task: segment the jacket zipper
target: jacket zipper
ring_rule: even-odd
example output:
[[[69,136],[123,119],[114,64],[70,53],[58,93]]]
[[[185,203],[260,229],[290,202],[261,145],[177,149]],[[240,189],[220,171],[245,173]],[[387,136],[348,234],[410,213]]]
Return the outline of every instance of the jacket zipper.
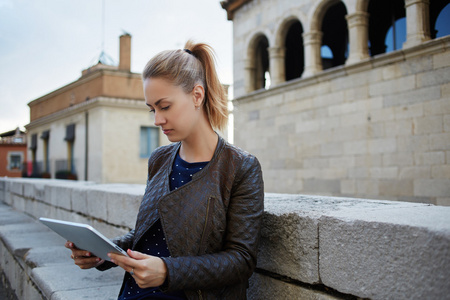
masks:
[[[199,300],[203,300],[202,294],[201,290],[197,290],[198,296],[199,296]]]
[[[208,200],[207,204],[206,217],[204,226],[201,238],[200,248],[201,247],[204,245],[204,240],[206,237],[206,231],[209,221],[210,215],[209,217],[210,212],[209,212],[211,204],[212,197],[209,197]]]

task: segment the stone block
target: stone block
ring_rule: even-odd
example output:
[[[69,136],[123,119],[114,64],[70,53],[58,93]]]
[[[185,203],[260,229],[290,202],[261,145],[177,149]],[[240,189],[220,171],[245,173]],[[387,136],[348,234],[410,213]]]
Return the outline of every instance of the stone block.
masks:
[[[387,138],[385,139],[377,139],[369,140],[368,143],[368,147],[369,153],[374,154],[383,153],[389,153],[396,152],[397,150],[397,142],[395,138]]]
[[[369,116],[371,121],[374,122],[381,122],[393,120],[396,118],[395,110],[394,107],[386,107],[388,108],[379,109],[375,109],[368,112],[368,116]]]
[[[448,197],[450,194],[450,179],[415,179],[414,182],[414,196],[438,197]]]
[[[450,96],[450,82],[449,84],[443,85],[441,89],[442,91],[442,95],[441,99],[439,99],[432,101],[428,101],[423,103],[424,111],[424,115],[427,116],[431,116],[445,114],[450,114],[450,101],[448,101],[448,100]]]
[[[408,167],[400,167],[399,172],[399,179],[419,179],[419,178],[423,179],[427,179],[431,178],[431,166],[412,166]]]
[[[24,186],[24,196],[31,199],[35,199],[41,201],[43,201],[45,197],[45,186],[46,182],[45,180],[41,180],[35,179],[37,180],[27,182]]]
[[[369,166],[382,166],[382,155],[380,154],[368,154],[364,155],[357,155],[355,158],[355,165],[359,167],[367,168]]]
[[[422,102],[414,104],[396,107],[394,107],[395,119],[398,120],[402,120],[406,119],[407,120],[411,120],[411,118],[420,117],[424,116],[425,104]]]
[[[341,156],[337,157],[331,157],[329,160],[329,166],[333,168],[342,167],[347,167],[345,168],[354,167],[355,165],[355,157],[353,156]]]
[[[352,195],[356,194],[356,180],[352,179],[354,180],[341,180],[341,194],[344,195]]]
[[[87,187],[75,187],[71,189],[71,193],[70,197],[71,201],[71,206],[72,210],[76,213],[80,213],[85,215],[89,215],[88,207],[87,202],[87,195],[89,188]]]
[[[100,272],[95,269],[86,270],[82,270],[74,264],[63,264],[51,266],[35,268],[31,273],[31,277],[43,294],[48,299],[54,299],[52,294],[58,293],[58,297],[55,296],[55,299],[84,299],[88,298],[93,299],[91,294],[89,294],[93,288],[97,288],[100,286],[107,287],[115,292],[116,297],[117,297],[121,284],[124,272],[123,269],[115,268],[104,272]],[[72,292],[68,294],[76,298],[69,298],[69,296],[62,292]]]
[[[338,180],[324,179],[305,179],[303,184],[303,188],[304,192],[309,193],[330,194],[336,194],[340,192],[340,181]]]
[[[109,198],[109,194],[103,189],[95,187],[86,191],[87,193],[86,198],[87,210],[90,216],[94,216],[99,219],[107,221],[107,203]]]
[[[303,160],[303,167],[307,169],[314,168],[327,168],[329,165],[329,160],[326,158],[306,158],[304,159]]]
[[[436,201],[436,205],[445,206],[450,206],[450,197],[444,197],[442,198],[437,198]]]
[[[24,190],[23,186],[23,182],[16,180],[12,180],[10,183],[10,188],[9,190],[11,193],[12,194],[23,196],[23,192]]]
[[[431,171],[431,177],[434,178],[446,179],[450,179],[450,165],[439,165],[435,166],[432,166]]]
[[[446,132],[450,132],[450,115],[445,115],[444,118],[444,131]]]
[[[441,69],[437,69],[427,72],[419,73],[415,76],[417,76],[417,87],[437,86],[440,87],[440,85],[445,84],[449,82],[450,74],[450,68],[439,68]]]
[[[445,150],[450,150],[450,133],[442,133],[438,134],[430,134],[429,139],[430,137],[430,150],[442,150],[447,151]]]
[[[385,95],[389,95],[396,94],[400,92],[410,91],[416,89],[416,79],[415,75],[411,75],[388,80],[371,84],[369,87],[369,96],[374,97]]]
[[[355,167],[353,168],[349,168],[348,171],[348,177],[352,179],[364,178],[368,178],[369,176],[369,172],[368,168],[362,167]]]
[[[342,155],[343,151],[343,143],[325,143],[321,145],[321,155],[324,156],[338,156]]]
[[[375,195],[379,195],[379,181],[373,179],[369,180],[365,179],[356,179],[356,195],[363,195],[366,197]]]
[[[94,299],[111,300],[115,300],[118,298],[118,294],[120,289],[120,285],[115,284],[111,286],[111,285],[106,284],[104,285],[90,288],[74,290],[69,290],[59,291],[52,294],[51,300],[75,300]]]
[[[432,100],[440,99],[441,95],[441,91],[440,86],[434,86],[430,87],[426,87],[403,92],[391,95],[386,95],[384,99],[384,107],[388,107],[409,105]]]
[[[316,300],[334,300],[341,299],[324,293],[321,291],[315,290],[293,283],[286,282],[266,276],[261,274],[255,273],[250,279],[249,289],[247,291],[247,297],[249,300],[272,299],[274,300],[279,299],[293,299]]]
[[[413,121],[411,120],[397,120],[395,121],[391,121],[384,123],[385,133],[386,133],[386,137],[395,137],[405,135],[409,135],[413,134],[414,126]]]
[[[432,56],[433,62],[433,67],[434,69],[438,69],[443,68],[450,67],[450,52],[446,51],[448,52],[446,52],[435,54]]]
[[[442,115],[437,115],[439,116],[430,116],[419,118],[415,118],[414,121],[414,128],[413,133],[415,134],[419,134],[440,133],[444,131],[443,128],[443,119]]]
[[[429,135],[419,135],[415,136],[411,135],[412,136],[400,136],[396,138],[397,142],[397,150],[399,153],[404,152],[423,152],[431,150],[430,149]]]
[[[341,126],[345,127],[350,126],[361,126],[366,124],[368,120],[368,115],[370,114],[363,112],[354,112],[356,113],[352,113],[345,115],[340,116],[340,122]]]
[[[345,155],[360,154],[367,153],[368,151],[367,141],[361,140],[359,141],[352,141],[344,142],[343,147],[344,153]]]
[[[382,161],[383,166],[412,166],[414,162],[414,159],[412,153],[389,153],[387,154],[383,154],[382,157]]]
[[[407,179],[399,180],[394,179],[390,180],[380,180],[379,183],[379,195],[383,197],[384,196],[408,196],[413,194],[413,180],[411,179]]]
[[[445,160],[446,160],[444,151],[435,151],[431,152],[417,153],[414,155],[414,159],[415,165],[438,165],[445,164]]]
[[[450,216],[450,208],[439,207],[405,203],[405,207],[385,207],[381,206],[376,209],[350,210],[334,212],[320,218],[319,222],[319,237],[320,253],[319,264],[320,276],[324,284],[341,292],[363,298],[376,299],[446,299],[450,293],[450,285],[448,285],[448,271],[450,267],[450,224],[448,220]]]

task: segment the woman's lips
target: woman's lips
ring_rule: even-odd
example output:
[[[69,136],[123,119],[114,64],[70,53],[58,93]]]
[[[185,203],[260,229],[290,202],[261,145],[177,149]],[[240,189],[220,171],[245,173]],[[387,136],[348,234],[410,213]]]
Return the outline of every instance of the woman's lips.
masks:
[[[169,129],[163,129],[163,133],[167,135],[168,134],[173,130]]]

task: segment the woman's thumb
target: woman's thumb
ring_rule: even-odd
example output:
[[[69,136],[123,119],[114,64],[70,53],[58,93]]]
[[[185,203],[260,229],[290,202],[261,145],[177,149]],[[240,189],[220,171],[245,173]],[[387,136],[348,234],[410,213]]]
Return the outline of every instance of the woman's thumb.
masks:
[[[143,259],[148,258],[148,255],[142,253],[137,251],[134,251],[130,249],[128,249],[127,254],[132,258],[133,258],[137,260],[139,260]]]

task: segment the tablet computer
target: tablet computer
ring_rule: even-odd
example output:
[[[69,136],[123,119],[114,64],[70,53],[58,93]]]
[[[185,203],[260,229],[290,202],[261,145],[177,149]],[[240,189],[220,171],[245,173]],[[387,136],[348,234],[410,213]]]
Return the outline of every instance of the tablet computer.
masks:
[[[65,221],[45,218],[39,218],[40,221],[54,231],[64,238],[74,243],[76,247],[90,252],[94,255],[110,262],[110,258],[106,255],[111,252],[128,256],[126,252],[118,246],[113,243],[102,234],[91,226],[86,224]]]

